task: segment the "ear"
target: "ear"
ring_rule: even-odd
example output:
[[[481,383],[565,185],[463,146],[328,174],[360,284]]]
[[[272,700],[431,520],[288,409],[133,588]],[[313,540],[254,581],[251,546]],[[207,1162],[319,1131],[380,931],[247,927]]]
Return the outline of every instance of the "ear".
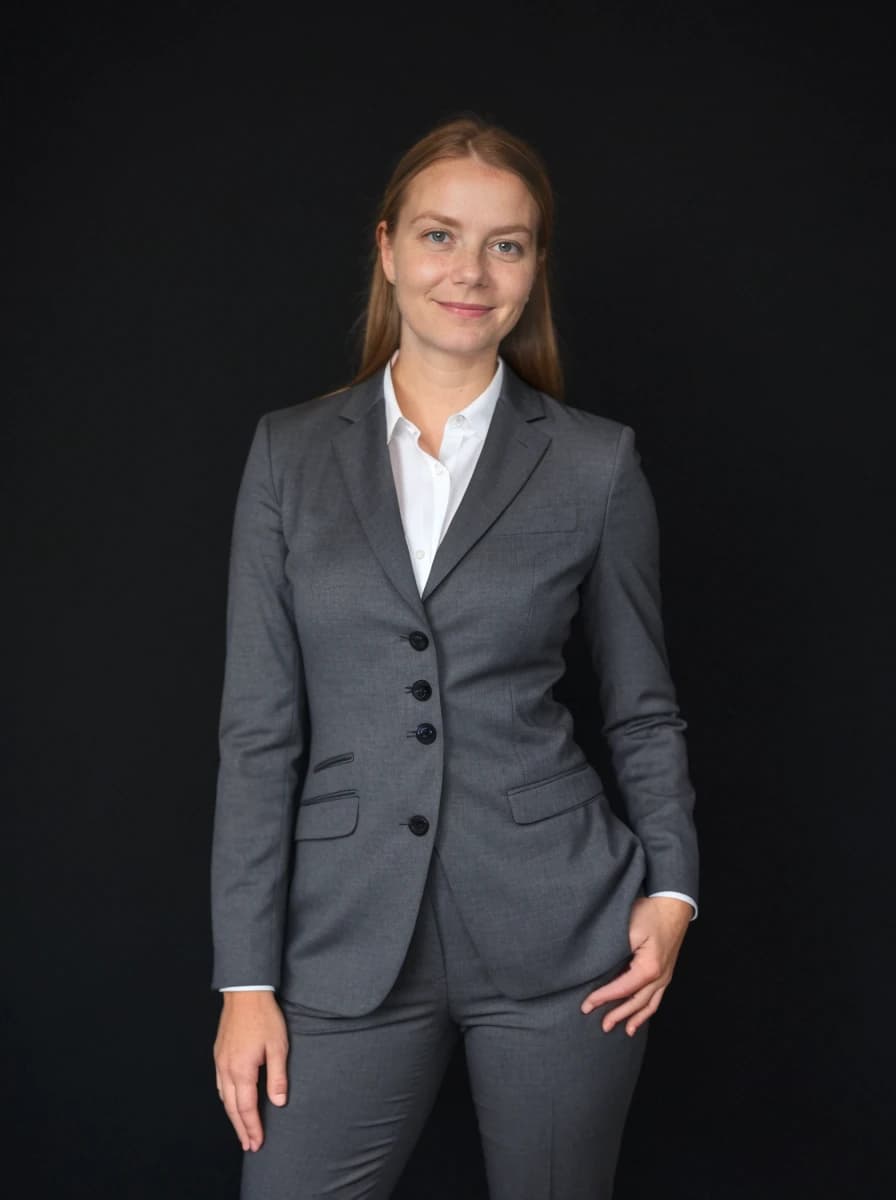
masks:
[[[380,260],[385,277],[389,283],[394,284],[395,280],[395,273],[392,247],[385,221],[380,221],[376,228],[376,239],[380,254]]]

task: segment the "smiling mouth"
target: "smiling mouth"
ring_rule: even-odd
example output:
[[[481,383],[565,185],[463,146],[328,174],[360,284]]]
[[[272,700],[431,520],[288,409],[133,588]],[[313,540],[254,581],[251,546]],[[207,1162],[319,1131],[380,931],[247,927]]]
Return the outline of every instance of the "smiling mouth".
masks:
[[[484,315],[492,310],[490,306],[475,305],[437,301],[439,306],[462,315],[471,317]]]

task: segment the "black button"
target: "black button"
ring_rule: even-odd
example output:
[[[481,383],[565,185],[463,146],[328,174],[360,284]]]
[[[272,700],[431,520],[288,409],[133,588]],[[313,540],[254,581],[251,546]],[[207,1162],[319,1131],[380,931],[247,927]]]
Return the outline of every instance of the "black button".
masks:
[[[424,744],[430,744],[436,740],[437,732],[434,726],[429,723],[421,723],[416,730],[416,736],[419,741]]]
[[[425,680],[416,680],[411,687],[411,691],[414,697],[419,701],[426,701],[432,696],[432,686]]]
[[[413,649],[419,651],[423,651],[429,646],[429,640],[426,634],[420,631],[412,631],[409,636],[409,641]]]
[[[413,815],[408,822],[411,832],[420,837],[427,832],[429,828],[429,821],[425,816],[419,815]]]

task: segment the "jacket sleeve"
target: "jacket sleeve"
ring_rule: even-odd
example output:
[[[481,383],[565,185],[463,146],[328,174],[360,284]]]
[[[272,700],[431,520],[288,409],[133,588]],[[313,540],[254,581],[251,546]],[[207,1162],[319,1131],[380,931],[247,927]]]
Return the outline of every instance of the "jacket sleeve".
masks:
[[[258,983],[279,984],[297,783],[305,754],[306,702],[302,661],[285,570],[285,548],[280,509],[271,468],[269,414],[257,423],[237,496],[230,552],[226,618],[225,668],[219,727],[219,759],[211,863],[212,928],[214,947],[213,988]]]
[[[684,732],[687,723],[680,716],[667,658],[661,610],[659,533],[653,496],[641,467],[633,429],[623,425],[617,445],[602,534],[592,566],[581,587],[583,627],[599,684],[603,725],[628,822],[643,845],[646,861],[645,892],[673,891],[697,898],[698,850],[693,815],[695,796],[689,777]]]

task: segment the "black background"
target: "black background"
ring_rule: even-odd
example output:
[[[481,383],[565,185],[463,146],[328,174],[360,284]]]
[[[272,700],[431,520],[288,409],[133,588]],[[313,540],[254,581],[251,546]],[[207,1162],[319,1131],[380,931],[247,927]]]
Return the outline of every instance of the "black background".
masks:
[[[892,731],[893,593],[889,412],[892,401],[893,144],[889,119],[892,45],[870,10],[743,4],[607,4],[585,15],[572,5],[373,12],[216,7],[22,9],[5,28],[14,194],[5,275],[13,290],[11,393],[17,413],[4,476],[12,504],[8,632],[20,666],[8,691],[14,737],[5,998],[8,1163],[22,1167],[29,1196],[236,1197],[241,1153],[215,1094],[211,1053],[219,1000],[209,989],[208,860],[216,765],[227,557],[235,491],[257,416],[349,381],[377,199],[399,153],[438,120],[469,107],[530,139],[545,155],[558,193],[559,223],[554,275],[570,403],[633,424],[661,517],[668,644],[688,734],[704,862],[700,917],[688,932],[674,983],[657,1015],[618,1170],[618,1200],[888,1195],[893,1109]],[[477,1137],[461,1056],[456,1058],[396,1198],[485,1196]],[[565,689],[589,752],[600,757],[592,688],[574,637]]]

